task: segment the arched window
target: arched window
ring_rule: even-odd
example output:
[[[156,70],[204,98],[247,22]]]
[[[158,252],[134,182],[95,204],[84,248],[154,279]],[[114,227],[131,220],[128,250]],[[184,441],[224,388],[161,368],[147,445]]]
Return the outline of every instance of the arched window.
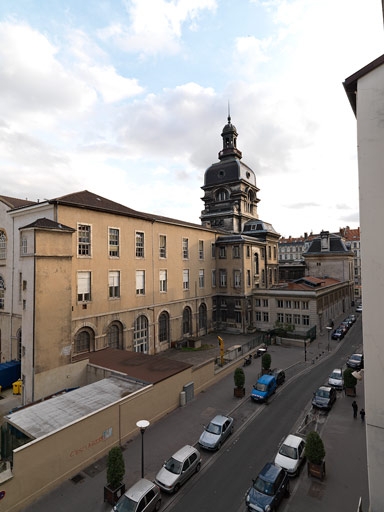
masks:
[[[94,343],[94,334],[92,330],[88,328],[85,328],[80,330],[77,334],[75,338],[75,353],[81,353],[90,352],[92,347]]]
[[[5,285],[4,280],[2,276],[0,276],[0,310],[3,310],[5,306]]]
[[[107,333],[107,339],[108,347],[113,348],[121,349],[123,348],[122,337],[122,327],[120,323],[116,322],[111,324],[108,328]]]
[[[134,329],[134,348],[135,352],[141,352],[148,353],[148,320],[143,314],[136,319]]]
[[[251,191],[249,191],[247,196],[246,203],[246,211],[249,213],[253,213],[253,209],[254,193]]]
[[[207,308],[205,303],[201,303],[199,307],[199,329],[206,329],[207,327]]]
[[[159,319],[159,341],[162,342],[169,342],[169,314],[164,311],[160,314]]]
[[[7,247],[7,240],[5,232],[2,230],[0,230],[0,259],[6,259]]]
[[[225,189],[221,189],[217,192],[216,197],[217,201],[223,201],[228,200],[229,195],[227,190]]]
[[[185,307],[183,313],[183,321],[182,326],[183,330],[182,334],[185,335],[190,335],[192,332],[192,315],[191,310],[189,307]]]

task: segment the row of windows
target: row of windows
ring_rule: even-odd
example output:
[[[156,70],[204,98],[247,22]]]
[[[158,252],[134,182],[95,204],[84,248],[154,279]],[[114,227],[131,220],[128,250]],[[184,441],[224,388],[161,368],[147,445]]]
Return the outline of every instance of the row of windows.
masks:
[[[277,308],[294,309],[299,309],[308,310],[309,308],[309,303],[308,301],[288,300],[284,300],[278,299],[276,300]]]
[[[277,321],[281,323],[284,323],[292,325],[303,325],[308,326],[309,324],[309,315],[292,314],[288,313],[284,314],[282,313],[278,313],[277,316]]]
[[[133,340],[133,347],[135,352],[148,352],[149,340],[149,323],[148,319],[145,315],[141,315],[134,321]],[[74,351],[78,354],[93,351],[95,344],[95,333],[91,328],[85,327],[76,334],[74,344]],[[114,322],[109,327],[107,331],[107,343],[109,347],[114,348],[123,349],[123,330],[120,322]],[[159,342],[170,342],[170,314],[166,311],[162,311],[158,318],[158,325],[157,329]],[[192,323],[192,309],[188,306],[184,308],[182,318],[182,331],[181,335],[191,335],[193,326]],[[199,305],[198,314],[198,321],[199,329],[206,329],[207,325],[207,306],[203,303]]]
[[[92,255],[92,238],[91,225],[80,224],[82,225],[78,225],[77,237],[78,256],[91,257]],[[108,228],[108,248],[110,257],[120,257],[120,229],[116,228]],[[141,231],[135,231],[135,254],[136,258],[145,258],[145,233]],[[159,235],[159,239],[158,254],[160,258],[167,258],[167,239],[166,235]],[[190,259],[189,238],[182,238],[182,247],[181,247],[183,259]],[[200,260],[204,259],[204,240],[198,240],[198,256]],[[215,251],[214,244],[212,244],[212,257],[215,257]]]

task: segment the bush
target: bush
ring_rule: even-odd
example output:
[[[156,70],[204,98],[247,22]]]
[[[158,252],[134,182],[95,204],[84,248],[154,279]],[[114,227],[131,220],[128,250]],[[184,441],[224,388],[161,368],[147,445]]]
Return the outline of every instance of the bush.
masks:
[[[239,388],[243,388],[245,383],[245,375],[243,370],[241,367],[237,367],[234,373],[234,382],[236,387]]]
[[[269,370],[271,366],[271,357],[269,353],[267,352],[265,352],[262,357],[262,368],[265,370]]]
[[[345,388],[353,388],[356,386],[357,382],[357,380],[352,374],[354,370],[350,368],[346,368],[343,373],[344,383]]]
[[[116,489],[122,482],[125,472],[125,465],[121,449],[116,446],[111,449],[108,454],[107,465],[107,480],[108,486],[112,489]]]
[[[325,456],[325,450],[323,442],[319,434],[315,431],[310,431],[306,438],[305,453],[306,458],[309,462],[315,464],[321,464]]]

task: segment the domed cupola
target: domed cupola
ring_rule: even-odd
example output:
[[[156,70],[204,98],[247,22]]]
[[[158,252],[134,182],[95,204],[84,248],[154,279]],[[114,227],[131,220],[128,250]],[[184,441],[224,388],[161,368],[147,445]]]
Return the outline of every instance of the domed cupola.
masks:
[[[259,201],[257,195],[256,177],[252,169],[241,161],[242,153],[237,148],[237,138],[238,134],[236,128],[231,122],[231,118],[228,114],[228,122],[224,127],[221,134],[223,141],[223,149],[218,153],[219,161],[211,165],[205,172],[203,189],[205,193],[203,200],[205,205],[205,209],[200,217],[203,225],[209,227],[217,227],[232,233],[241,233],[244,223],[251,219],[257,218],[257,205]]]

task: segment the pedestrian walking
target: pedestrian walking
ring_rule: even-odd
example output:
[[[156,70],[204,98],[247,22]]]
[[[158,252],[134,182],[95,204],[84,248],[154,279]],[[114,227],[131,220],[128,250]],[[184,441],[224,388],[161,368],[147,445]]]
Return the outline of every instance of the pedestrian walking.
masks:
[[[356,418],[357,418],[358,406],[357,402],[354,400],[352,403],[353,413],[353,417]]]
[[[365,420],[365,411],[363,407],[360,411],[361,421],[364,422]]]

